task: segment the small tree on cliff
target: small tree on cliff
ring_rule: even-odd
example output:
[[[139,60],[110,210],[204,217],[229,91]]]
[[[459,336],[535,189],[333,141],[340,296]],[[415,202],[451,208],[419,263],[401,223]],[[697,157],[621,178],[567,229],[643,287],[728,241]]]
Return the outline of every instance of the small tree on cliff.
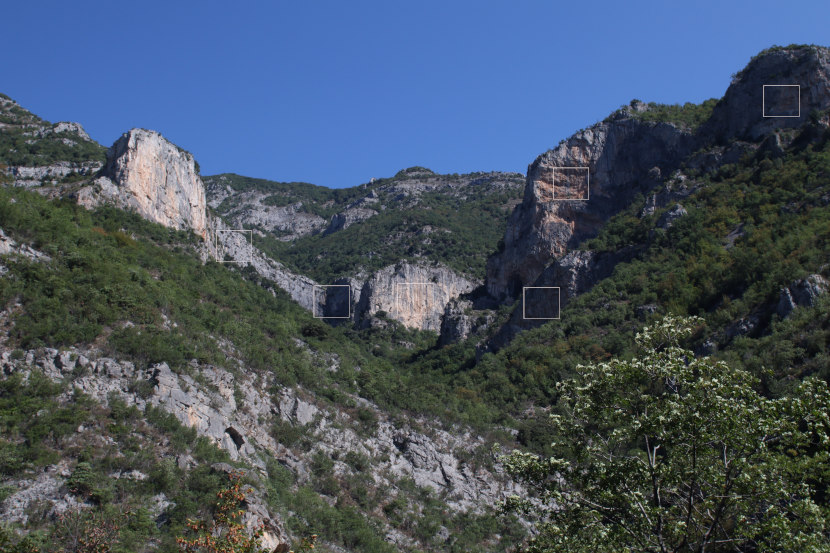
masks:
[[[249,535],[244,524],[241,522],[244,511],[245,492],[241,483],[242,473],[232,472],[228,474],[229,486],[217,492],[217,503],[212,522],[208,524],[201,521],[188,520],[187,525],[195,536],[191,538],[178,537],[176,540],[182,553],[269,553],[260,545],[264,530],[264,525],[260,525]],[[300,546],[296,549],[297,553],[305,553],[314,549],[317,535],[302,538]],[[280,545],[276,551],[291,553],[286,545]]]
[[[245,526],[241,521],[244,512],[242,508],[245,498],[245,493],[242,488],[241,473],[233,472],[228,475],[230,481],[228,487],[219,491],[217,495],[217,504],[212,522],[208,524],[202,521],[189,520],[187,525],[196,536],[190,539],[182,537],[177,538],[180,550],[185,553],[266,553],[261,546],[261,538],[264,531],[263,527],[256,528],[250,536],[247,532]]]
[[[700,320],[670,317],[636,335],[642,354],[633,360],[618,360],[579,368],[578,378],[560,384],[562,414],[550,417],[557,438],[554,457],[544,458],[519,451],[503,458],[508,470],[536,493],[533,499],[511,497],[504,506],[536,517],[538,534],[525,547],[530,552],[716,552],[723,551],[816,553],[830,550],[827,507],[818,505],[815,487],[826,486],[830,444],[830,396],[825,382],[806,379],[790,397],[770,400],[756,393],[752,375],[707,358],[696,359],[692,352],[678,347],[679,340],[691,333]]]

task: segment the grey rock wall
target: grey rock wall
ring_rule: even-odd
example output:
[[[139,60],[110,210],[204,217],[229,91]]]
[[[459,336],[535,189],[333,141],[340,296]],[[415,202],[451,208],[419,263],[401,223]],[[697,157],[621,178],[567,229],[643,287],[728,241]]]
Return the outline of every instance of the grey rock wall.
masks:
[[[583,241],[596,235],[607,220],[626,206],[637,193],[645,193],[661,182],[660,176],[671,174],[681,159],[691,151],[695,141],[690,132],[667,123],[649,123],[640,121],[624,110],[609,119],[577,133],[554,149],[539,156],[528,169],[524,200],[511,214],[505,235],[503,249],[488,260],[486,285],[489,294],[500,301],[511,301],[518,297],[523,287],[535,281],[548,265]],[[585,167],[585,170],[572,170],[565,167]]]
[[[102,177],[93,185],[79,192],[77,202],[89,208],[108,202],[122,208],[134,210],[146,219],[175,229],[190,230],[204,238],[207,232],[207,219],[205,189],[198,174],[193,156],[170,142],[157,132],[143,129],[133,129],[120,137],[107,152],[107,160]]]

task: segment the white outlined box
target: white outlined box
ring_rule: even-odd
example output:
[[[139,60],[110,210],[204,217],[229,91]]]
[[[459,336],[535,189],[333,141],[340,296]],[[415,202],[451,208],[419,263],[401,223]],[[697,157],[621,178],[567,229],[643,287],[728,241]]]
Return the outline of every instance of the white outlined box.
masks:
[[[590,194],[590,171],[588,166],[572,166],[570,167],[552,167],[552,197],[554,201],[585,201],[589,200]]]
[[[327,319],[351,319],[351,287],[348,283],[338,285],[313,285],[313,293],[312,310],[314,318]],[[340,313],[344,313],[342,306],[345,302],[345,314],[333,315],[320,314],[318,306],[329,306],[329,298],[334,295],[328,289],[340,289],[333,292],[339,295],[345,294],[345,298],[335,296],[335,300],[333,303],[334,308],[340,307]],[[322,301],[318,301],[320,292],[322,295]]]
[[[218,239],[218,233],[237,233],[241,235],[243,243],[246,245],[247,257],[242,259],[236,259],[226,260],[224,259],[227,248],[225,245],[225,240],[229,240],[231,238],[228,238],[217,240],[217,260],[222,263],[252,263],[253,259],[253,231],[244,229],[216,229]]]
[[[437,290],[437,283],[431,282],[405,282],[395,284],[395,298],[394,305],[396,310],[399,315],[403,315],[409,308],[417,303],[421,303],[422,309],[427,310],[433,309],[439,301],[436,296]]]
[[[796,118],[800,117],[800,85],[794,84],[789,84],[785,85],[762,85],[762,116],[766,118]]]
[[[523,319],[528,320],[559,320],[561,308],[561,287],[523,287],[522,298],[522,311]]]

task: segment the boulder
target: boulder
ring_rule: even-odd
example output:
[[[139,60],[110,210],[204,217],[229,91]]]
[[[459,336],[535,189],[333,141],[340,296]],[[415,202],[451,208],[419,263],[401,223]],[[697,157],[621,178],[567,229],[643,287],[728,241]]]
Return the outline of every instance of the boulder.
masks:
[[[778,304],[776,310],[777,314],[782,318],[789,316],[796,307],[803,306],[810,307],[815,306],[819,297],[827,292],[830,285],[827,280],[819,274],[813,274],[803,279],[800,279],[781,289]]]

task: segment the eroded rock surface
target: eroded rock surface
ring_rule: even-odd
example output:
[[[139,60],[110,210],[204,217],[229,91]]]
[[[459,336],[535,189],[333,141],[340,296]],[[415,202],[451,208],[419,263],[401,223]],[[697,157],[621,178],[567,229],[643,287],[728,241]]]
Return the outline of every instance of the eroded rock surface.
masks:
[[[517,299],[522,288],[535,281],[547,265],[597,233],[608,218],[628,206],[636,194],[648,195],[683,162],[691,169],[710,172],[727,163],[735,163],[744,155],[760,147],[774,155],[782,150],[789,129],[802,127],[808,119],[830,108],[830,50],[822,47],[775,48],[757,55],[735,78],[707,121],[693,133],[682,125],[644,121],[637,113],[647,109],[644,103],[633,102],[604,121],[578,132],[555,148],[539,156],[529,167],[523,201],[511,215],[501,251],[488,260],[486,281],[489,294],[500,301],[508,302]],[[643,215],[683,197],[665,187],[665,192],[652,193]],[[584,183],[563,178],[569,172],[584,175]],[[682,211],[672,210],[662,224],[666,227]],[[794,88],[770,90],[769,85],[798,85]],[[793,110],[794,116],[768,116],[785,114]],[[580,172],[571,167],[587,168]]]
[[[167,140],[158,132],[141,129],[133,129],[120,137],[107,152],[107,161],[101,178],[78,194],[79,203],[87,207],[93,207],[108,201],[119,207],[136,211],[143,217],[171,228],[193,231],[204,239],[207,233],[207,218],[205,190],[197,170],[193,156]]]
[[[412,479],[419,487],[427,487],[446,495],[449,507],[456,510],[477,512],[520,489],[502,473],[500,464],[473,462],[477,450],[489,447],[483,438],[462,427],[446,430],[433,421],[415,417],[396,422],[370,402],[355,396],[355,402],[373,413],[376,422],[369,426],[346,411],[317,402],[313,395],[302,389],[276,386],[270,375],[240,371],[236,376],[218,367],[192,363],[189,372],[200,374],[198,379],[172,369],[165,363],[155,364],[144,372],[130,362],[101,356],[96,350],[60,350],[41,348],[13,357],[9,349],[0,353],[0,378],[20,371],[25,377],[34,368],[56,381],[69,377],[73,379],[73,386],[104,405],[116,396],[143,411],[150,404],[172,413],[178,420],[229,453],[231,459],[244,460],[264,475],[265,466],[260,453],[266,453],[294,472],[301,484],[311,478],[311,461],[316,451],[335,458],[334,476],[343,476],[358,470],[343,461],[349,451],[368,460],[363,470],[368,470],[379,487],[387,486],[393,493],[401,479]],[[309,451],[281,441],[281,435],[273,429],[278,421],[292,426],[303,427],[311,438]],[[40,485],[54,501],[58,501],[61,478],[51,473]],[[151,393],[138,394],[136,382],[149,382]],[[18,498],[1,508],[7,513],[23,500]],[[192,466],[193,459],[180,458],[176,460],[183,467]],[[263,503],[262,519],[278,520],[268,513]]]
[[[522,288],[535,281],[547,265],[586,239],[595,236],[610,217],[629,204],[636,194],[647,192],[660,182],[660,175],[671,174],[682,157],[690,152],[694,142],[691,132],[671,124],[643,122],[624,109],[609,119],[577,133],[554,149],[539,156],[528,169],[524,200],[514,211],[509,220],[502,250],[487,261],[487,289],[489,294],[500,301],[509,301],[519,297]],[[570,190],[560,185],[569,184]]]
[[[811,307],[816,305],[820,296],[826,293],[830,290],[830,284],[821,274],[814,274],[802,279],[796,280],[788,286],[781,289],[779,297],[779,301],[776,310],[777,314],[782,318],[789,316],[796,307]]]
[[[441,265],[422,265],[406,263],[400,263],[377,271],[368,279],[361,284],[355,280],[355,285],[359,291],[356,301],[355,310],[359,317],[367,317],[382,311],[390,318],[398,321],[409,327],[440,332],[442,317],[448,302],[460,295],[471,291],[480,284],[457,273]]]
[[[715,107],[711,119],[700,128],[700,135],[713,137],[717,142],[725,143],[735,138],[756,141],[776,130],[802,127],[812,113],[830,108],[830,50],[824,47],[808,46],[807,47],[774,49],[758,55],[741,71],[737,74],[723,97]],[[770,91],[769,85],[798,85],[799,89]],[[770,117],[770,115],[786,113],[789,117]]]

